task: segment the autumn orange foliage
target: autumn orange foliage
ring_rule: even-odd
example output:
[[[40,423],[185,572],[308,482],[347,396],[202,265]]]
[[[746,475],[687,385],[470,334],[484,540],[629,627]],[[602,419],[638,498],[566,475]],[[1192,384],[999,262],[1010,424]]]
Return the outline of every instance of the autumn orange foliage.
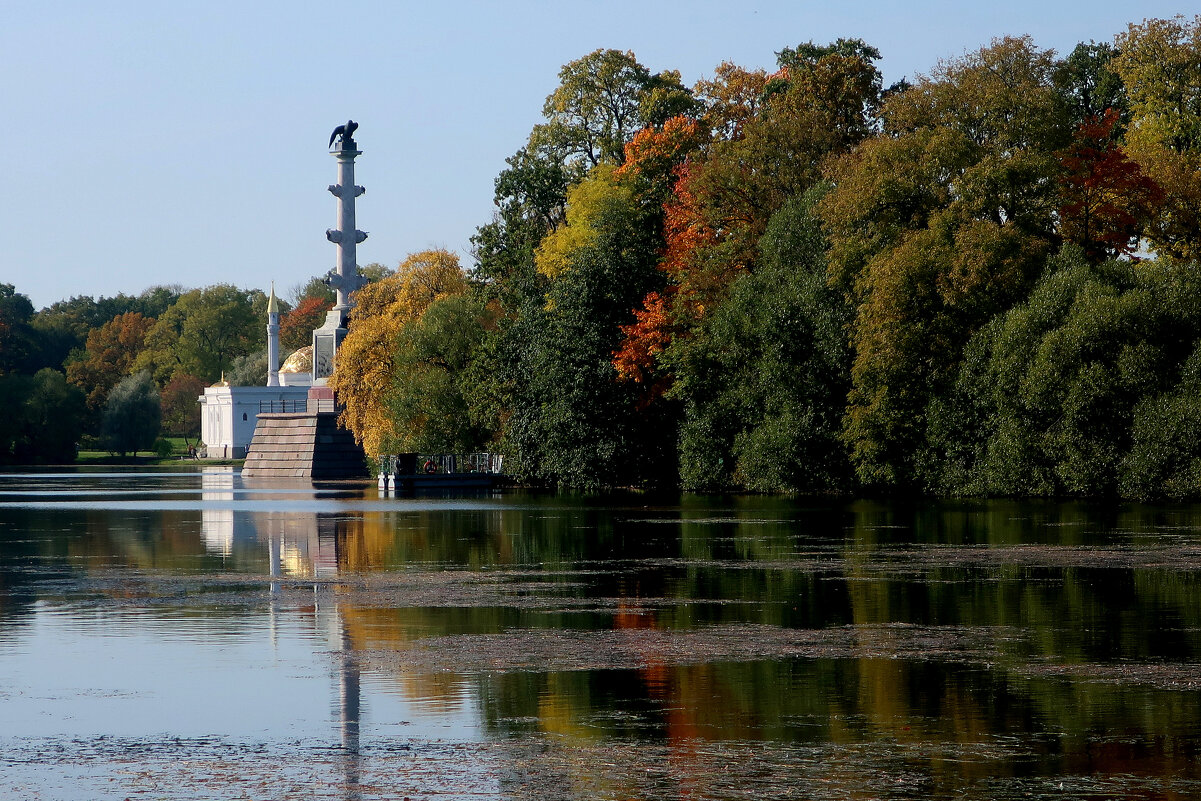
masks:
[[[705,132],[696,120],[685,116],[676,116],[667,120],[661,130],[646,128],[638,132],[625,147],[625,163],[614,172],[616,178],[645,178],[658,183],[669,185],[676,169],[691,154],[698,150],[705,143]]]
[[[638,383],[648,383],[656,357],[662,353],[671,342],[673,335],[673,326],[668,298],[658,292],[651,292],[645,298],[642,309],[633,310],[637,321],[620,327],[623,337],[622,345],[614,355],[613,363],[620,377]]]
[[[280,340],[283,347],[290,350],[303,347],[310,344],[313,330],[320,327],[326,316],[333,306],[333,302],[316,296],[307,296],[300,301],[295,308],[283,315],[280,325]]]
[[[664,291],[648,293],[643,303],[643,308],[634,310],[636,322],[621,327],[623,339],[613,358],[613,364],[622,379],[650,385],[653,380],[656,359],[670,344],[678,327],[675,307],[681,302],[689,304],[696,313],[703,312],[703,304],[688,303],[692,293],[680,288],[690,286],[688,275],[694,252],[699,248],[717,242],[717,235],[704,221],[694,194],[689,190],[694,168],[693,163],[687,161],[675,168],[679,176],[674,193],[664,206],[664,227],[665,247],[660,266],[671,282]]]
[[[674,170],[678,176],[672,195],[664,205],[664,233],[665,245],[660,267],[667,275],[670,282],[665,290],[648,294],[641,309],[634,310],[636,322],[622,327],[623,340],[613,357],[613,364],[622,378],[649,385],[653,384],[656,358],[666,350],[681,328],[680,319],[703,317],[711,288],[705,272],[694,268],[697,251],[720,243],[720,236],[705,219],[701,203],[691,187],[698,170],[696,162],[685,161]],[[665,387],[660,375],[657,392]]]
[[[692,163],[687,163],[679,169],[679,177],[675,185],[673,196],[664,206],[665,216],[664,226],[665,246],[663,268],[675,281],[680,282],[685,278],[693,253],[703,246],[716,244],[719,236],[705,221],[700,201],[691,188],[699,167]]]
[[[113,387],[131,371],[134,362],[145,346],[145,338],[156,321],[137,312],[128,312],[119,315],[88,333],[83,358],[68,364],[66,371],[68,381],[86,391],[88,408],[100,409]]]

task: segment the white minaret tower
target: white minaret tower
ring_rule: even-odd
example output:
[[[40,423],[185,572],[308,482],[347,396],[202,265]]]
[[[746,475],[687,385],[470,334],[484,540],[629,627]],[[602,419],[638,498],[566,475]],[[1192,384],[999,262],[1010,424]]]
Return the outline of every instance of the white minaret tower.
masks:
[[[268,373],[266,386],[275,387],[279,386],[279,336],[280,330],[278,305],[274,290],[274,284],[272,281],[267,310],[267,365]]]
[[[331,137],[331,151],[338,161],[338,183],[327,188],[337,199],[338,228],[326,230],[326,238],[338,247],[338,266],[328,274],[325,280],[337,292],[336,305],[328,314],[324,325],[313,333],[313,385],[324,385],[334,369],[334,354],[346,332],[346,326],[351,306],[350,295],[365,283],[357,271],[357,244],[367,239],[367,234],[355,227],[355,199],[365,192],[365,188],[354,184],[354,159],[361,154],[352,136],[359,125],[351,120],[344,125],[338,126]]]

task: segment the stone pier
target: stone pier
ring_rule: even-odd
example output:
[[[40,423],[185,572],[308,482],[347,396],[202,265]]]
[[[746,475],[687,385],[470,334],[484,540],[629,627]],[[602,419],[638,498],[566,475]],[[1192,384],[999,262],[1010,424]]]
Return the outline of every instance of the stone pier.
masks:
[[[330,480],[367,477],[367,468],[363,450],[354,440],[350,432],[337,425],[337,412],[261,413],[242,471],[243,478]]]

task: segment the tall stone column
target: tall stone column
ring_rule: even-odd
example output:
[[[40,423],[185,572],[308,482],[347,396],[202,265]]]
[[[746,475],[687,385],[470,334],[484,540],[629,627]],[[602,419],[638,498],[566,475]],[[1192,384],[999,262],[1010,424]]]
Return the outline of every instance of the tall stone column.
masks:
[[[335,367],[336,351],[346,333],[346,327],[352,303],[349,296],[366,282],[357,273],[357,245],[367,239],[367,233],[356,229],[355,200],[365,192],[365,188],[354,184],[354,160],[361,152],[351,135],[358,125],[348,121],[347,126],[340,126],[334,135],[338,138],[332,152],[338,162],[338,183],[327,188],[337,199],[337,228],[326,230],[326,238],[338,248],[337,267],[329,272],[325,280],[337,292],[336,305],[328,314],[322,327],[313,332],[313,386],[324,386]]]
[[[365,191],[354,183],[354,160],[360,153],[352,137],[358,125],[349,121],[331,134],[329,145],[339,164],[339,183],[328,187],[338,200],[338,228],[326,231],[327,238],[338,248],[338,266],[324,280],[337,291],[337,305],[327,315],[324,324],[313,332],[313,382],[308,391],[306,410],[286,413],[260,413],[252,442],[242,474],[246,478],[325,480],[364,477],[366,470],[365,454],[348,430],[337,426],[338,413],[333,388],[328,385],[328,378],[334,371],[337,349],[347,332],[346,328],[354,291],[363,283],[357,273],[356,246],[368,236],[355,228],[355,199]],[[348,747],[357,747],[357,700],[350,706]],[[347,687],[349,695],[358,690],[356,685]]]
[[[336,289],[337,297],[334,311],[341,311],[344,323],[350,308],[349,294],[364,283],[357,273],[357,245],[367,239],[367,233],[356,229],[355,208],[355,199],[365,192],[365,187],[354,185],[354,160],[361,153],[353,139],[344,136],[338,149],[333,152],[338,161],[338,183],[327,188],[337,199],[338,228],[326,230],[326,237],[338,247],[338,263],[327,279],[329,284]]]

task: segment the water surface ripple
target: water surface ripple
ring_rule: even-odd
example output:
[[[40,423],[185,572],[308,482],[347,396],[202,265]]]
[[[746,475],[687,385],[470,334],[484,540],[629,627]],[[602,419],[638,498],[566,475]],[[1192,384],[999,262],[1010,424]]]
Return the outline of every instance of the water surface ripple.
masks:
[[[895,503],[750,497],[537,495],[515,492],[474,496],[382,497],[371,485],[252,485],[231,468],[0,473],[0,798],[415,799],[1194,798],[1201,792],[1201,507],[997,501]]]

